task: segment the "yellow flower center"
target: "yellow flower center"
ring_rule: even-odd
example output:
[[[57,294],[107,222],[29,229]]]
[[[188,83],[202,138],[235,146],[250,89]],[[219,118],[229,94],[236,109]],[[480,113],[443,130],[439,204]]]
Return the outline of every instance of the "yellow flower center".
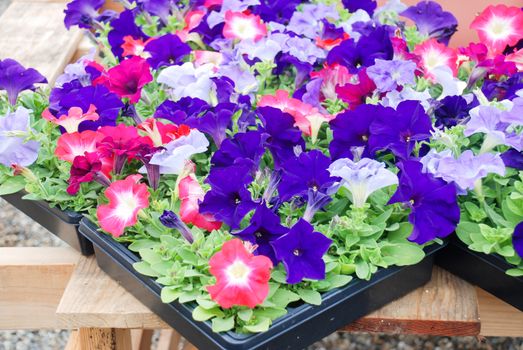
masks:
[[[229,279],[229,284],[247,284],[249,274],[251,270],[242,260],[237,260],[227,268],[226,272]]]

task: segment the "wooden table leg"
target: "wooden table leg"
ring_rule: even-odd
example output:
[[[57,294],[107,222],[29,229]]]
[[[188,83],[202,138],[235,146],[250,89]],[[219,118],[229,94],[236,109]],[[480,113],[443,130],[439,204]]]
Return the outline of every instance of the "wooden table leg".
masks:
[[[81,350],[128,350],[132,349],[131,333],[131,329],[98,328],[80,328],[78,335]]]

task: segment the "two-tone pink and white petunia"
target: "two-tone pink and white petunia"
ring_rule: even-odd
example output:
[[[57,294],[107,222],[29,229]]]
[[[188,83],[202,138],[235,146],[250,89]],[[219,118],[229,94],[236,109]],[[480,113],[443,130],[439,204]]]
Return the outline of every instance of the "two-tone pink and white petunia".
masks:
[[[42,117],[46,120],[50,122],[60,126],[64,128],[67,133],[72,133],[77,132],[81,123],[85,121],[95,121],[99,119],[99,116],[96,112],[96,107],[91,103],[87,112],[83,112],[82,108],[78,107],[71,107],[68,111],[68,115],[63,115],[58,118],[51,113],[47,107],[42,113]]]
[[[456,50],[448,47],[443,44],[439,43],[436,39],[432,38],[416,46],[413,52],[421,58],[419,65],[425,71],[425,77],[431,79],[435,78],[432,73],[434,69],[443,66],[449,67],[455,77],[457,74],[457,66],[458,56]]]
[[[259,16],[251,14],[247,14],[240,12],[227,11],[225,14],[225,25],[223,29],[223,34],[225,38],[231,39],[250,40],[257,41],[259,40],[267,35],[267,27],[261,20]]]

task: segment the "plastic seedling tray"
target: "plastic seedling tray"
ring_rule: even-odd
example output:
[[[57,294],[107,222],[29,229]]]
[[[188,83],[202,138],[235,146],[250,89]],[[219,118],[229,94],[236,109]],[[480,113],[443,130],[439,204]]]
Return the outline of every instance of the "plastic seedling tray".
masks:
[[[92,243],[84,237],[78,231],[78,227],[83,215],[72,211],[63,211],[58,208],[52,208],[44,201],[25,200],[21,198],[28,193],[22,191],[9,195],[5,195],[1,197],[24,213],[36,222],[45,228],[75,249],[85,255],[92,255],[94,252]]]
[[[459,277],[483,289],[520,310],[523,311],[523,277],[515,277],[507,275],[505,271],[515,266],[508,264],[504,258],[496,254],[486,254],[470,250],[467,245],[460,241],[457,237],[453,237],[445,249],[439,252],[435,263]]]
[[[98,265],[105,272],[197,347],[201,349],[253,350],[264,349],[301,349],[394,300],[427,283],[431,278],[435,253],[443,247],[436,244],[426,248],[426,256],[423,261],[416,265],[403,267],[395,267],[378,271],[370,281],[355,280],[344,287],[323,294],[323,303],[319,306],[304,304],[288,309],[288,314],[275,321],[267,332],[247,335],[230,332],[217,334],[212,331],[210,322],[199,322],[192,319],[193,306],[176,302],[169,304],[162,303],[160,296],[162,287],[151,278],[140,274],[131,266],[140,259],[123,245],[115,241],[108,235],[98,232],[98,228],[87,219],[83,219],[80,226],[80,232],[93,242]]]

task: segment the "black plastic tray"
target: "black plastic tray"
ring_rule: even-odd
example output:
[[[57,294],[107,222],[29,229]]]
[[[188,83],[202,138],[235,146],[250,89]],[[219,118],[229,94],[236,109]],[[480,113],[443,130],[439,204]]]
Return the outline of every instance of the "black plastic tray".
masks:
[[[496,254],[486,254],[470,250],[467,245],[460,241],[457,237],[453,237],[445,249],[438,253],[436,260],[436,264],[470,283],[474,284],[499,298],[504,301],[523,311],[523,277],[513,277],[506,274],[506,270],[515,267],[506,262],[504,258]]]
[[[92,255],[94,251],[92,243],[79,233],[78,228],[83,215],[72,211],[63,211],[58,208],[52,208],[44,201],[25,200],[21,198],[28,193],[22,191],[1,197],[18,209],[65,242],[78,251],[87,256]]]
[[[116,281],[197,347],[201,349],[253,350],[264,349],[301,349],[394,300],[427,283],[431,278],[435,252],[444,247],[435,244],[425,249],[427,254],[424,260],[416,265],[404,267],[395,267],[378,271],[370,281],[355,280],[348,285],[324,294],[322,304],[318,306],[303,304],[294,308],[289,308],[289,313],[274,322],[268,331],[260,334],[244,335],[231,332],[217,334],[212,331],[210,322],[199,322],[192,319],[192,307],[177,302],[163,304],[160,297],[162,287],[151,278],[138,273],[131,265],[140,259],[123,245],[115,241],[109,236],[97,231],[97,227],[87,219],[83,219],[80,225],[80,232],[93,242],[98,265]]]

